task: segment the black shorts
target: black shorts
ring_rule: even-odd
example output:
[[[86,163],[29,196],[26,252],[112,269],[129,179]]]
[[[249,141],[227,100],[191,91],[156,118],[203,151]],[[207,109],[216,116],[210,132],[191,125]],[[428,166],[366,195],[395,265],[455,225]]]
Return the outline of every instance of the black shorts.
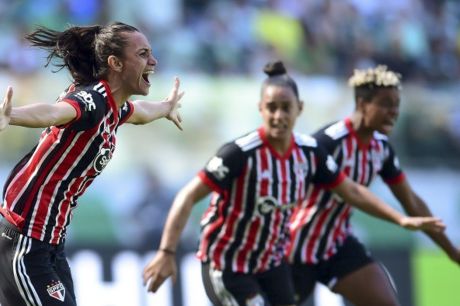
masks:
[[[74,290],[69,266],[65,257],[63,244],[56,246],[22,235],[17,228],[8,222],[0,214],[0,306],[76,306]]]
[[[295,304],[294,295],[294,288],[290,271],[289,265],[284,263],[279,266],[261,273],[251,274],[237,273],[229,271],[221,271],[212,269],[209,264],[202,264],[202,278],[206,293],[214,306],[243,306],[252,305],[257,306],[280,305],[288,305]]]
[[[353,236],[349,235],[346,239],[343,245],[339,247],[337,253],[327,260],[319,262],[315,264],[295,263],[291,265],[292,272],[297,295],[301,301],[308,297],[313,289],[315,283],[319,282],[327,286],[332,289],[339,279],[359,269],[364,266],[374,262],[374,260],[366,250],[364,246]]]

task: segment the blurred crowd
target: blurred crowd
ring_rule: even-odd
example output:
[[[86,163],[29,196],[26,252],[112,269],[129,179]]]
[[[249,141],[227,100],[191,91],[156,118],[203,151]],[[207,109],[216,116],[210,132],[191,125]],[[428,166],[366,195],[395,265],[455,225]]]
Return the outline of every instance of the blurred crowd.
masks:
[[[369,66],[377,62],[385,64],[402,73],[405,80],[433,83],[455,81],[460,75],[460,2],[453,0],[259,0],[81,0],[0,0],[0,69],[6,69],[19,74],[34,72],[42,67],[43,61],[40,51],[31,49],[22,38],[25,33],[31,30],[38,24],[62,30],[68,25],[104,23],[119,20],[136,25],[148,34],[162,70],[216,74],[239,74],[248,75],[258,72],[261,66],[267,59],[275,57],[282,59],[301,73],[331,75],[346,78],[355,67]]]

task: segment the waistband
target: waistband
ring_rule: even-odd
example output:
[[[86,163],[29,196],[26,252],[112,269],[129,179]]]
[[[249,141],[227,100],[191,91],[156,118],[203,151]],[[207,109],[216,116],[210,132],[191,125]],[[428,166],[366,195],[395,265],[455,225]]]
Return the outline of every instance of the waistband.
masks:
[[[19,229],[8,221],[0,214],[0,235],[4,235],[5,234],[12,238],[16,238],[17,237],[21,234]]]

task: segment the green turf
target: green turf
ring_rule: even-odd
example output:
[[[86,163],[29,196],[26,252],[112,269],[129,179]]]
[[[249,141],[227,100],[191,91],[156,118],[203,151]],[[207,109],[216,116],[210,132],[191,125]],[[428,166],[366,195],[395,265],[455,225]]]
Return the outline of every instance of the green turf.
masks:
[[[456,306],[460,305],[460,267],[452,262],[446,255],[440,252],[428,251],[418,251],[414,253],[413,267],[414,275],[414,290],[416,306]]]

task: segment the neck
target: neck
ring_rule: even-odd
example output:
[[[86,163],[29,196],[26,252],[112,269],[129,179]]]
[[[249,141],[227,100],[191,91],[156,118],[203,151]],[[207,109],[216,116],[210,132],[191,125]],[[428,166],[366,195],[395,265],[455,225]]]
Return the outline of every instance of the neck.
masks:
[[[364,144],[369,144],[369,143],[373,136],[374,130],[366,127],[364,122],[364,118],[360,112],[355,111],[350,117],[352,125],[360,142]]]
[[[271,146],[279,155],[284,156],[285,153],[289,150],[291,143],[291,139],[290,137],[286,139],[275,139],[267,138],[268,142]]]
[[[130,96],[123,92],[122,87],[122,81],[115,78],[110,78],[110,76],[107,82],[109,85],[111,92],[112,96],[117,107],[121,107],[129,98]]]

